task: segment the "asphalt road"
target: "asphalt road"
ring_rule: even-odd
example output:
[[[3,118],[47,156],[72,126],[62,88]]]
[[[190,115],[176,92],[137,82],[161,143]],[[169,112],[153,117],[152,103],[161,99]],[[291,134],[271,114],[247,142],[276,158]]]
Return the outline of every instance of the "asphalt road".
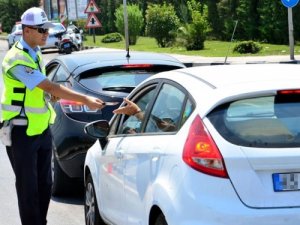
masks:
[[[15,188],[14,181],[15,183],[15,178],[8,159],[6,152],[5,147],[0,143],[0,209],[0,225],[21,225],[18,212],[18,207]],[[48,225],[85,225],[84,219],[83,196],[81,193],[76,196],[72,196],[63,198],[52,198],[51,200],[47,218],[48,220]],[[3,58],[8,49],[6,41],[0,40],[0,62],[2,63]],[[57,56],[56,52],[48,53],[44,55],[44,60],[46,64],[53,57]],[[3,89],[2,79],[1,77],[0,88],[0,95]],[[1,114],[1,107],[0,112]]]

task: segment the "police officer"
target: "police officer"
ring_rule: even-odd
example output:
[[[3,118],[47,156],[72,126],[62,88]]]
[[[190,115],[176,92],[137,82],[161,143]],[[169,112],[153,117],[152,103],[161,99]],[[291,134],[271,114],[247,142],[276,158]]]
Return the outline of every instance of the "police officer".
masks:
[[[49,125],[53,123],[55,119],[55,112],[45,97],[45,93],[49,94],[54,98],[62,98],[81,102],[92,109],[101,109],[104,105],[102,100],[93,97],[80,94],[58,84],[53,83],[46,78],[45,73],[45,68],[43,63],[39,46],[45,45],[48,35],[48,29],[54,25],[48,19],[45,13],[41,8],[34,7],[25,11],[21,18],[23,33],[23,37],[9,50],[4,59],[2,64],[4,87],[1,100],[2,112],[1,122],[8,122],[12,125],[11,136],[11,146],[7,147],[7,152],[15,174],[19,211],[22,225],[45,225],[47,222],[46,218],[51,195],[51,188],[52,184],[51,171],[52,140]]]

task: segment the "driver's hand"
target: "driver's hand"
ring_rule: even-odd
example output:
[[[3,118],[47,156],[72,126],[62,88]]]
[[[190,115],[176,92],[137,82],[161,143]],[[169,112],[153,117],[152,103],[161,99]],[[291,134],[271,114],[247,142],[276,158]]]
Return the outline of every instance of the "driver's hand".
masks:
[[[130,115],[128,116],[134,115],[139,112],[141,111],[139,107],[133,102],[129,100],[126,98],[124,98],[124,103],[125,101],[126,105],[117,109],[113,111],[113,113],[118,114],[123,114]]]

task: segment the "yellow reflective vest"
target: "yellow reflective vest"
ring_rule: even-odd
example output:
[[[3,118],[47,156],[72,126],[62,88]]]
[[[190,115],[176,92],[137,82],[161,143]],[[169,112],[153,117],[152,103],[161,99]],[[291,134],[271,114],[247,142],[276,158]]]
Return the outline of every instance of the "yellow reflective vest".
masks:
[[[32,136],[40,134],[48,128],[49,124],[53,124],[55,119],[56,114],[51,105],[45,99],[43,90],[37,87],[32,90],[28,89],[25,85],[9,73],[10,69],[18,65],[23,65],[28,68],[27,75],[31,75],[30,70],[39,70],[45,75],[45,67],[42,61],[41,54],[39,51],[37,55],[38,59],[36,63],[18,41],[8,52],[3,61],[2,66],[2,70],[4,83],[4,87],[1,100],[2,114],[1,121],[10,120],[20,115],[22,109],[27,118],[28,122],[26,133],[28,136]]]

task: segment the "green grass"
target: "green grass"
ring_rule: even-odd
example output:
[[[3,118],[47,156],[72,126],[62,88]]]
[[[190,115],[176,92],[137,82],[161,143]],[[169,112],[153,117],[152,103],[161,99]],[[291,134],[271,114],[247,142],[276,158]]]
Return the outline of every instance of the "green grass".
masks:
[[[154,38],[144,37],[139,37],[136,45],[130,46],[130,50],[143,51],[157,52],[164,53],[178,54],[198,56],[215,57],[226,57],[229,48],[229,52],[228,56],[255,56],[278,55],[290,55],[290,50],[288,45],[276,45],[261,43],[263,49],[259,53],[255,54],[245,54],[233,53],[232,50],[237,42],[229,43],[231,42],[215,41],[205,41],[205,49],[197,51],[188,51],[182,47],[160,48],[158,47]],[[101,43],[103,36],[95,36],[95,44],[94,41],[94,37],[86,34],[85,46],[95,46],[99,47],[121,49],[125,49],[125,40],[117,43]],[[300,54],[300,45],[295,45],[294,51],[295,55]]]

